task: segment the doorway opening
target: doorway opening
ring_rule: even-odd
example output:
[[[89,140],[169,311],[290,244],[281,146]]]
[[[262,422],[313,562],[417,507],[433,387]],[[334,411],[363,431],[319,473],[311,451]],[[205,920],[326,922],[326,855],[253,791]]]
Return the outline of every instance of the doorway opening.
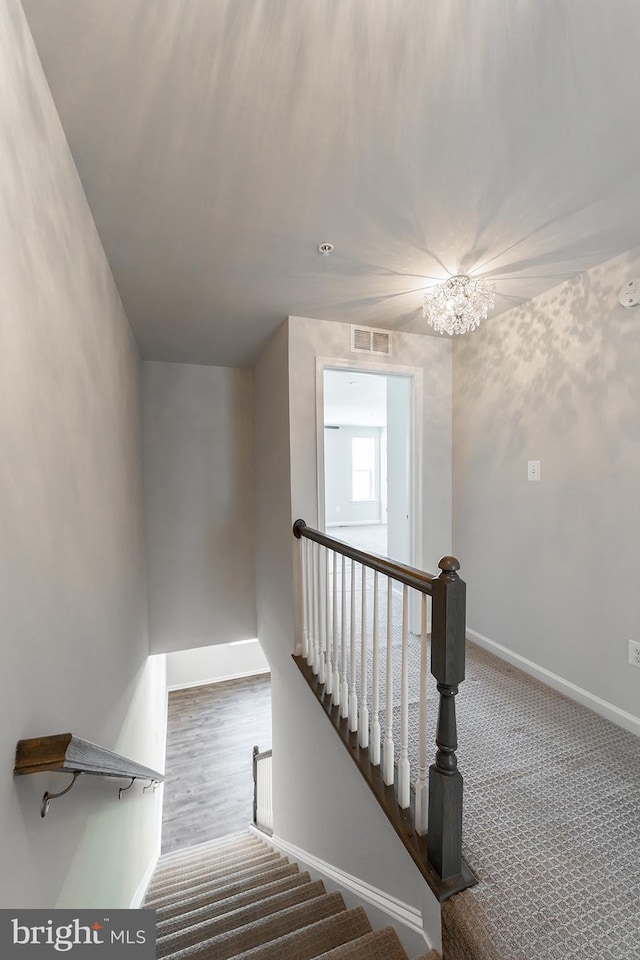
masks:
[[[413,441],[412,408],[413,379],[410,375],[325,366],[322,372],[323,415],[322,420],[323,439],[321,484],[323,501],[320,506],[326,532],[360,549],[412,565],[416,560],[415,521],[413,503],[415,454]]]

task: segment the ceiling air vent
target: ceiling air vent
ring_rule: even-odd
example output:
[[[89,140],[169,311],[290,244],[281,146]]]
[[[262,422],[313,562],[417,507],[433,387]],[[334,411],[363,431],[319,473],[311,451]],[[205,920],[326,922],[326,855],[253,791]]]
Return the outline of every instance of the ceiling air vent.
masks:
[[[363,353],[386,356],[391,356],[391,337],[389,332],[376,329],[351,326],[351,352],[358,353]]]

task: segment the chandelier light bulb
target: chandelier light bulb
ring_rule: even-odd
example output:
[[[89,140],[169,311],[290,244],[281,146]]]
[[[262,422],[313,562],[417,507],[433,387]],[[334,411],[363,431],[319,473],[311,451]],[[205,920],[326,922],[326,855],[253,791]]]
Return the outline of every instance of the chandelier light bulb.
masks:
[[[494,291],[492,286],[482,278],[475,279],[464,275],[456,275],[424,294],[423,309],[423,316],[436,332],[452,335],[465,333],[477,327],[487,316],[494,303]]]

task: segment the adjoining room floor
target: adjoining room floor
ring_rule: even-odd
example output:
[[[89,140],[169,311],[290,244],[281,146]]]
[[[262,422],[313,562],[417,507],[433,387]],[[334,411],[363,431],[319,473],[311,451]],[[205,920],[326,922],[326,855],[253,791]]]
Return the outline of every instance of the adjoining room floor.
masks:
[[[252,750],[254,743],[263,750],[271,748],[271,678],[267,674],[169,692],[167,746],[162,835],[162,854],[244,829],[251,822],[253,797]]]
[[[388,529],[387,524],[359,524],[339,526],[331,526],[326,529],[327,535],[365,551],[383,556],[387,555],[387,545]]]

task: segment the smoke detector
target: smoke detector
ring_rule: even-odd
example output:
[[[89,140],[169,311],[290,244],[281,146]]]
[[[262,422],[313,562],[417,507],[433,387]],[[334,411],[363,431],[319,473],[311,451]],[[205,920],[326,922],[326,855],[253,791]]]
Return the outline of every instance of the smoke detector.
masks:
[[[622,306],[626,308],[636,307],[640,302],[640,278],[634,278],[623,285],[619,292],[619,301]]]

